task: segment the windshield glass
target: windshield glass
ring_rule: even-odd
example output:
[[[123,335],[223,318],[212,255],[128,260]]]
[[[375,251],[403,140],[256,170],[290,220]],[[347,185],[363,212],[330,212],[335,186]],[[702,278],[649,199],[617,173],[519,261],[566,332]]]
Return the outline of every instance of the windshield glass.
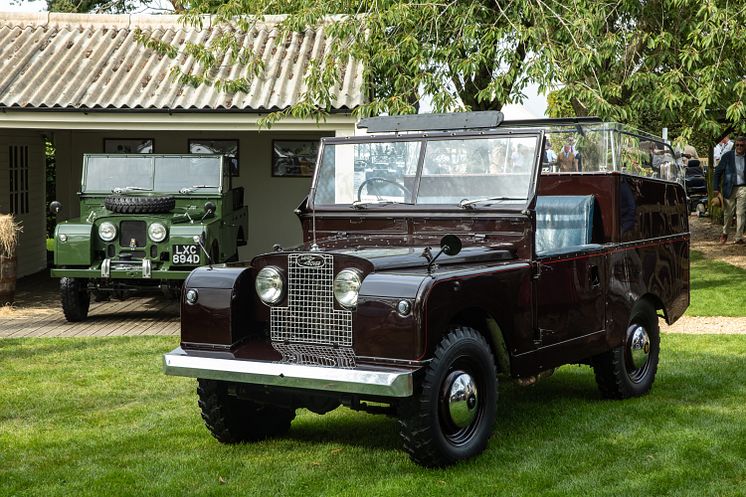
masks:
[[[454,205],[471,204],[483,201],[492,203],[501,202],[523,203],[527,200],[537,154],[538,139],[537,135],[501,136],[455,139],[440,139],[367,143],[325,143],[318,171],[314,201],[318,205],[347,204],[363,207],[375,204],[401,203]]]
[[[86,156],[82,192],[103,193],[135,191],[148,191],[174,193],[215,193],[220,192],[222,156],[167,156],[133,155],[123,156]]]

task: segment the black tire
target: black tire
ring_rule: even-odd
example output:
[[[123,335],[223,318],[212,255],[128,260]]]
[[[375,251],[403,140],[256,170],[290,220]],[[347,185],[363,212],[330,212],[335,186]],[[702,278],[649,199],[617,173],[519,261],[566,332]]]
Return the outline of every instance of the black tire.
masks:
[[[63,312],[65,317],[68,322],[77,322],[85,320],[89,311],[90,301],[90,294],[87,288],[87,280],[74,278],[63,277],[60,281],[60,295]]]
[[[214,380],[198,379],[198,388],[199,404],[204,422],[214,438],[222,443],[229,444],[258,441],[266,438],[284,435],[289,430],[291,423],[295,416],[295,410],[293,409],[255,403],[249,400],[240,399],[228,393],[229,383]]]
[[[603,397],[613,399],[622,399],[643,395],[651,389],[655,379],[659,360],[660,344],[660,334],[656,309],[651,303],[645,300],[641,300],[633,307],[627,329],[627,336],[624,344],[594,358],[592,362],[598,387]],[[638,331],[641,326],[649,338],[644,363],[634,364],[631,351],[631,342],[634,334]],[[646,349],[643,341],[637,351]]]
[[[130,214],[157,213],[167,213],[173,210],[175,206],[175,199],[170,196],[128,196],[115,195],[104,198],[104,204],[107,209],[115,213]]]
[[[474,329],[467,327],[455,327],[438,345],[433,359],[427,368],[418,393],[400,404],[398,414],[404,448],[415,463],[428,467],[443,467],[481,453],[486,447],[495,422],[498,396],[497,373],[493,356],[485,338]],[[453,393],[452,387],[465,372],[476,387],[476,396],[471,396],[466,389],[465,402],[460,406],[473,414],[471,421],[465,419],[460,426],[454,420],[447,397],[447,392]]]

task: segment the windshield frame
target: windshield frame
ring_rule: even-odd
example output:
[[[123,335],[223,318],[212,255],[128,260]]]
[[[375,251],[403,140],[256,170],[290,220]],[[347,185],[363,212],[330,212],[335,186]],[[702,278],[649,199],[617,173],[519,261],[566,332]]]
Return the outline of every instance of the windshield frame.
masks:
[[[484,131],[424,133],[412,133],[382,134],[361,136],[322,138],[310,192],[308,198],[308,206],[315,210],[346,210],[355,207],[355,203],[316,204],[316,194],[324,151],[329,145],[350,145],[374,143],[421,142],[414,180],[415,189],[412,193],[413,203],[384,202],[371,204],[375,210],[433,210],[464,211],[458,203],[416,203],[422,177],[428,143],[437,141],[458,140],[475,140],[493,138],[535,138],[537,145],[534,151],[532,168],[529,174],[529,181],[526,200],[506,204],[499,202],[491,204],[477,204],[479,209],[496,210],[523,211],[534,201],[540,170],[541,150],[544,137],[544,130],[540,128],[521,128]]]
[[[111,195],[114,187],[124,187],[129,185],[114,185],[108,190],[87,190],[86,185],[88,177],[89,162],[91,158],[112,158],[123,159],[130,158],[141,160],[146,157],[152,162],[154,169],[156,159],[205,158],[205,159],[214,158],[220,158],[220,178],[217,190],[210,190],[206,191],[197,189],[190,193],[183,194],[179,191],[153,190],[133,190],[124,192],[131,195],[157,193],[165,193],[171,195],[206,196],[221,196],[225,190],[231,188],[231,180],[230,175],[225,174],[229,171],[226,156],[219,154],[117,154],[108,153],[83,154],[83,166],[81,175],[80,190],[81,195],[95,196],[106,195]],[[155,174],[152,175],[151,182],[151,188],[154,188]]]

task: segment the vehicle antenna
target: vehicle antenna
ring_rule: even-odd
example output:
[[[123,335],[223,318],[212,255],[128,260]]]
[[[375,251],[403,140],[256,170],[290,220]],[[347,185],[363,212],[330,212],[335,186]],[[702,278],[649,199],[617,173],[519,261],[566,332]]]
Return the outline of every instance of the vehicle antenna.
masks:
[[[316,229],[315,206],[315,184],[313,184],[309,194],[308,199],[312,204],[311,210],[312,212],[312,241],[311,250],[318,250],[318,246],[316,242]]]

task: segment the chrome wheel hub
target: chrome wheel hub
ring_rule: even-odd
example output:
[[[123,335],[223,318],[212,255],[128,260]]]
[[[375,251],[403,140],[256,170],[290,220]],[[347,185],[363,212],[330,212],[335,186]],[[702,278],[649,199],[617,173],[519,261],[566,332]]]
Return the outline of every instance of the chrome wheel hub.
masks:
[[[628,331],[628,351],[632,362],[631,366],[636,370],[642,368],[648,360],[651,346],[648,334],[645,328],[638,324],[633,324]]]
[[[462,371],[457,371],[449,375],[450,385],[446,390],[448,410],[451,420],[456,427],[460,428],[464,428],[470,425],[474,420],[477,414],[478,408],[478,396],[477,387],[473,377]]]

